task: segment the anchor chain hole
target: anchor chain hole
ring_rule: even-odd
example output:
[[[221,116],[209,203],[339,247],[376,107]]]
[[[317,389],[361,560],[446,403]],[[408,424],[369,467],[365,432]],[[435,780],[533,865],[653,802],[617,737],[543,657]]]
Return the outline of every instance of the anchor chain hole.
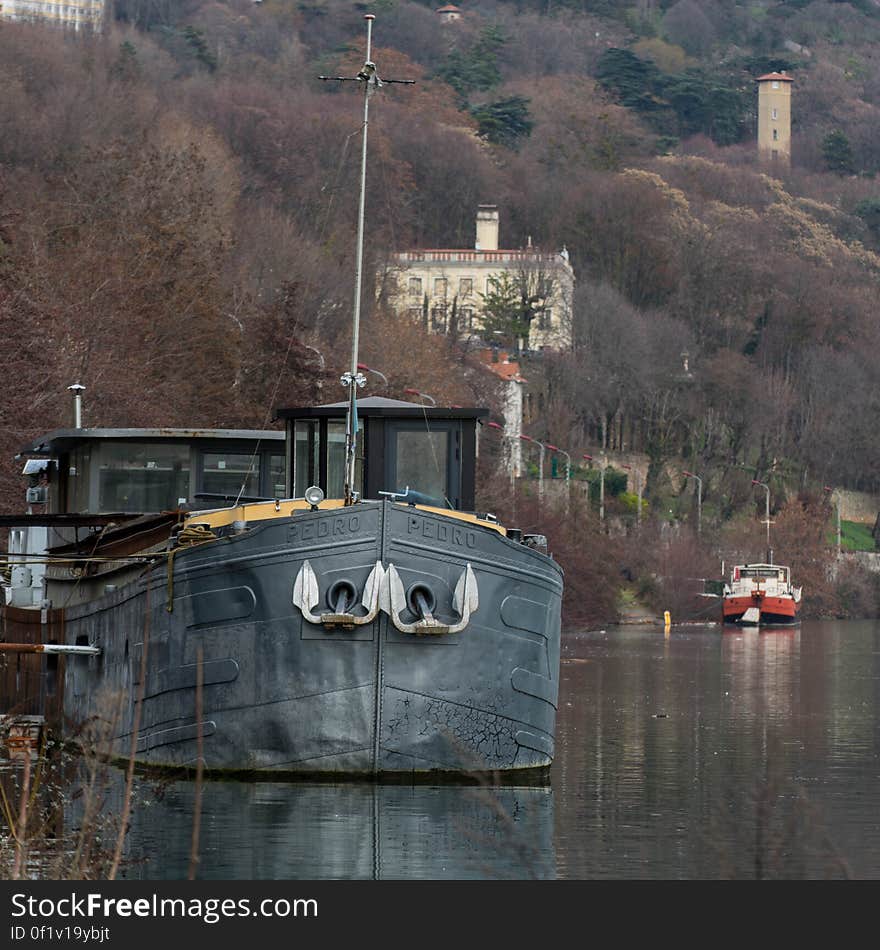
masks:
[[[326,601],[328,606],[333,613],[350,613],[357,601],[357,591],[353,583],[346,579],[340,579],[333,583],[328,590],[326,597]]]
[[[422,583],[416,583],[410,587],[407,593],[407,605],[410,612],[420,619],[424,617],[425,610],[433,615],[436,609],[436,598],[431,588]]]

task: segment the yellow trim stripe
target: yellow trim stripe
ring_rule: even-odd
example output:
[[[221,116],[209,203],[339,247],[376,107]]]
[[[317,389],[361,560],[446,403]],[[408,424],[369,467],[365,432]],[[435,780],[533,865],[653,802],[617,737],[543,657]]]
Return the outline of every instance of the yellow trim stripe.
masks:
[[[235,521],[253,522],[290,517],[298,511],[305,511],[311,509],[309,503],[303,499],[274,502],[264,502],[241,505],[236,507],[193,513],[185,520],[184,525],[202,524],[214,529],[226,526]],[[506,536],[506,530],[502,525],[482,519],[471,513],[429,506],[415,505],[418,510],[477,525],[497,532]],[[340,499],[326,499],[321,503],[320,510],[332,510],[344,507],[344,501]],[[409,506],[398,503],[404,508]]]

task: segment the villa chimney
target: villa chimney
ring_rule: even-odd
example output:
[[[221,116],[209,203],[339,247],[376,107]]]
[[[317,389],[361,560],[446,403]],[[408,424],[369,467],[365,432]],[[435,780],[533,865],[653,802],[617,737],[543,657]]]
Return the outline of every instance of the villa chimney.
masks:
[[[478,205],[476,224],[476,237],[475,250],[494,251],[499,249],[499,214],[496,205]]]

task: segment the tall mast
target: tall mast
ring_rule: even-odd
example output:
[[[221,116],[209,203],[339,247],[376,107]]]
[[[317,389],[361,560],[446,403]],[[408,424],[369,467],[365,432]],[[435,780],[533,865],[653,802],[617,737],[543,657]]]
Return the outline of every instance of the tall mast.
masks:
[[[346,457],[344,495],[346,506],[357,500],[355,489],[357,434],[358,430],[357,409],[357,389],[365,385],[366,379],[358,370],[359,333],[362,291],[363,249],[366,183],[367,149],[370,95],[384,83],[414,84],[414,80],[380,80],[375,65],[371,59],[371,38],[373,14],[366,14],[367,28],[365,63],[356,77],[318,77],[323,80],[348,81],[362,82],[364,86],[364,114],[362,132],[362,145],[356,257],[356,273],[353,312],[351,367],[341,378],[341,383],[349,389],[349,404],[346,423]]]
[[[349,399],[346,433],[346,471],[344,491],[345,503],[350,505],[354,499],[357,435],[358,427],[356,402],[357,388],[365,384],[365,377],[358,372],[359,331],[362,288],[363,252],[367,150],[370,96],[376,84],[370,83],[370,76],[364,83],[364,115],[363,122],[360,185],[356,255],[355,296],[354,296],[351,361],[348,375]],[[365,63],[362,72],[367,72],[371,62],[371,34],[374,15],[365,14],[367,29]],[[372,76],[376,75],[374,66]]]

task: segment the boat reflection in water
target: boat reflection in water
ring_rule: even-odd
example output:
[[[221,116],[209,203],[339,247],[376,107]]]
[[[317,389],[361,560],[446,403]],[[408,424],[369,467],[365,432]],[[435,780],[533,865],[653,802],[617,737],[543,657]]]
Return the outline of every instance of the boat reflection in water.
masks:
[[[212,782],[203,784],[198,879],[545,879],[555,877],[553,792],[550,787],[418,786],[367,784],[322,785]],[[176,782],[162,788],[141,783],[128,837],[126,879],[186,879],[188,871],[196,786],[191,782]]]

